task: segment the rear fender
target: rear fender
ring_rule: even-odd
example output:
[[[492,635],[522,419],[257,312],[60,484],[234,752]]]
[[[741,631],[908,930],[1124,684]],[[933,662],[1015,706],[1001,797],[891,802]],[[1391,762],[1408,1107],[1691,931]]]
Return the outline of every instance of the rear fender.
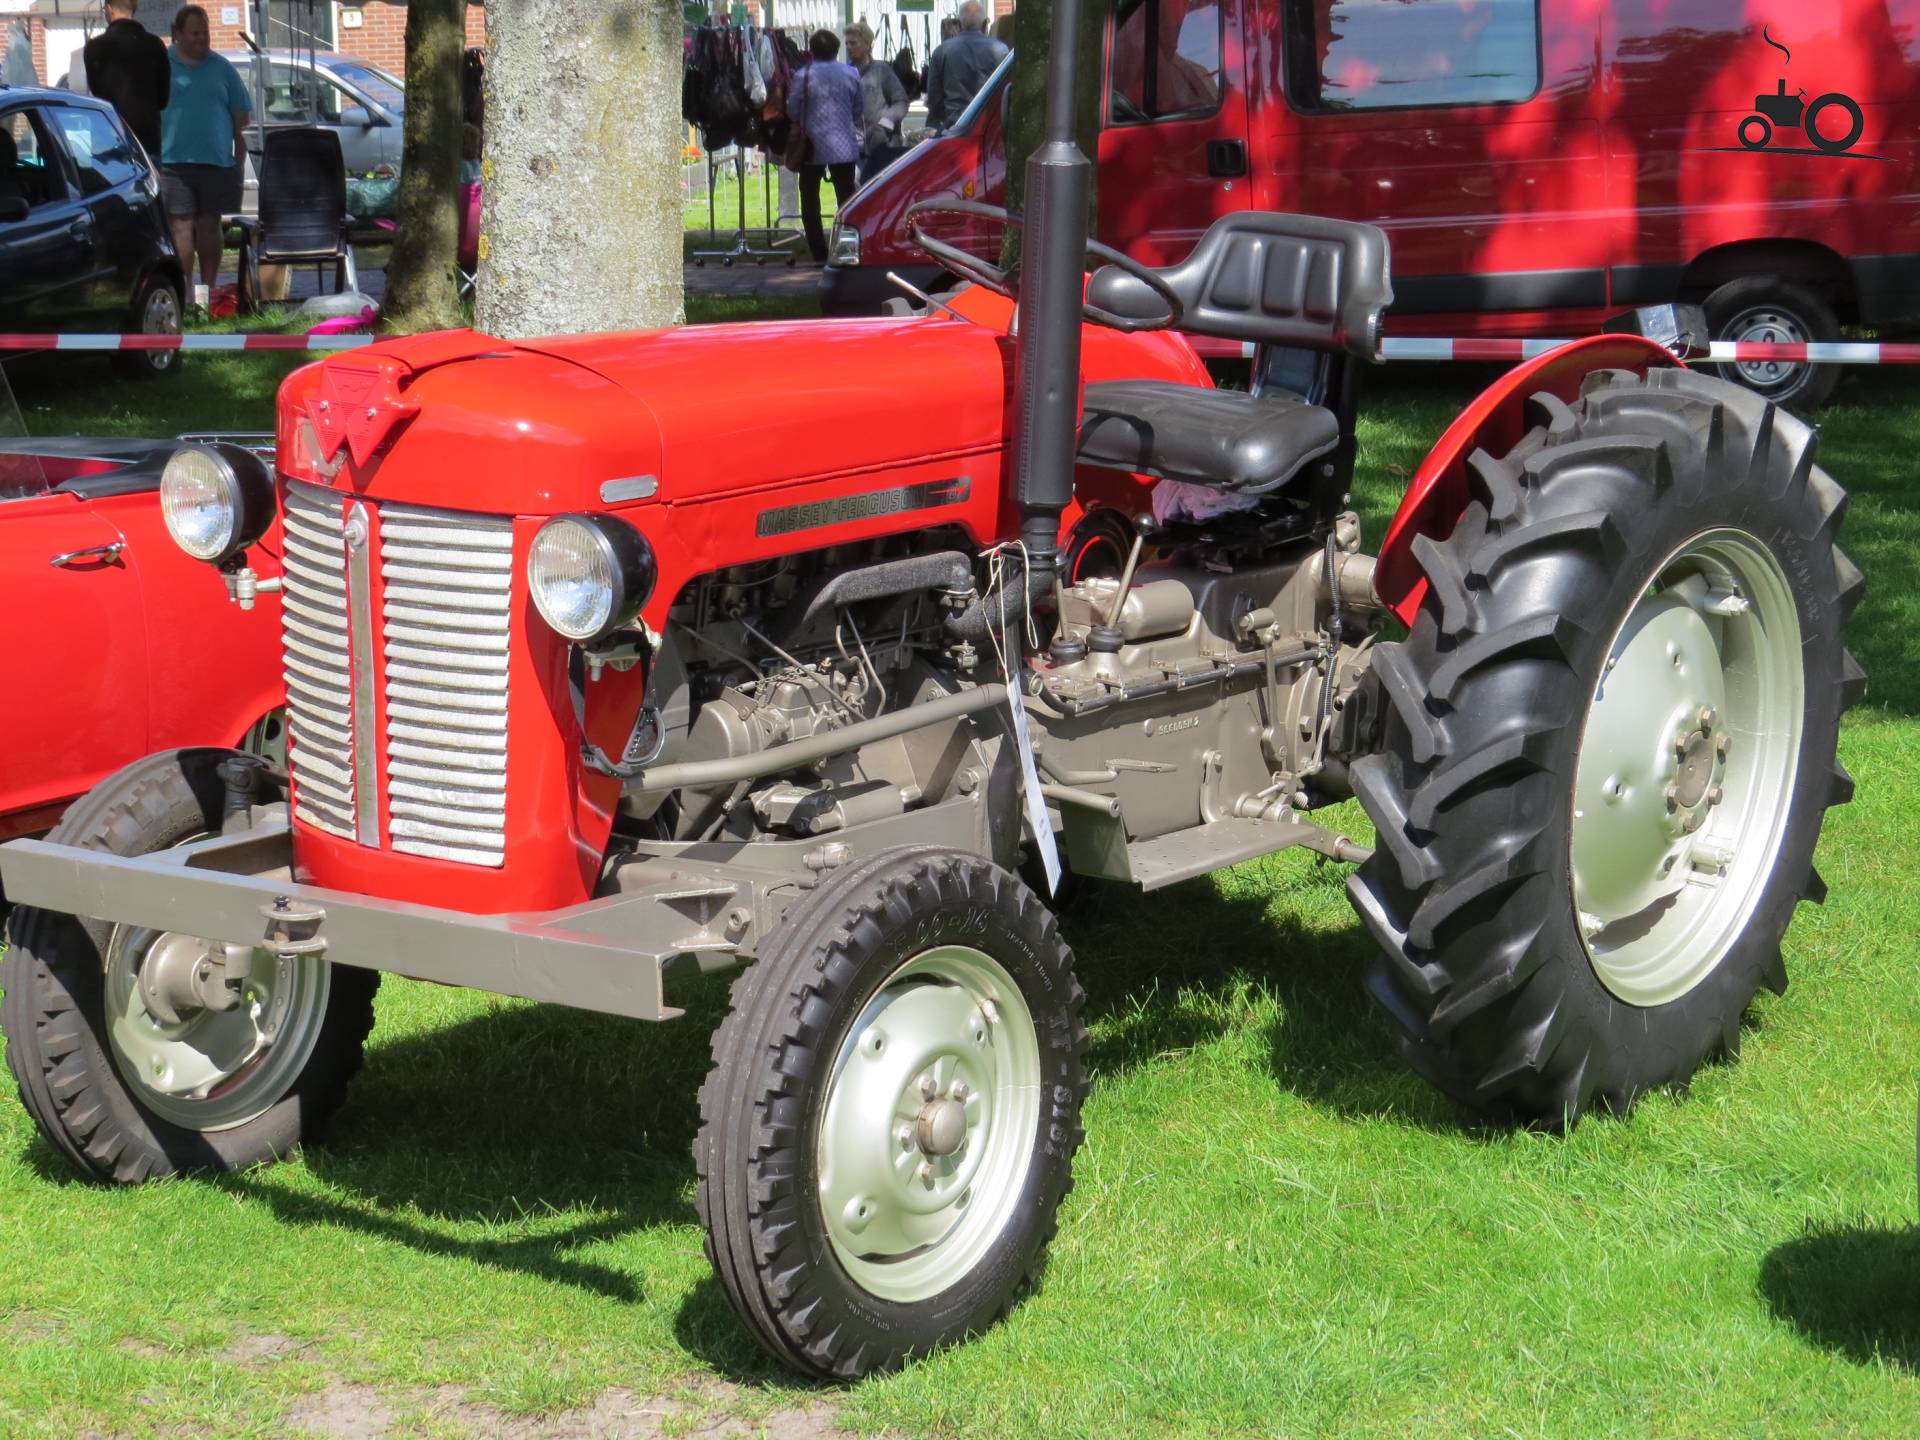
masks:
[[[1410,627],[1427,590],[1427,581],[1411,550],[1417,535],[1443,539],[1450,534],[1471,500],[1465,462],[1477,448],[1503,455],[1526,434],[1525,399],[1544,390],[1570,403],[1578,396],[1584,377],[1597,370],[1620,369],[1643,375],[1650,369],[1682,363],[1658,343],[1638,336],[1611,334],[1588,337],[1553,349],[1508,371],[1478,396],[1449,426],[1416,472],[1385,535],[1375,572],[1375,590],[1387,608]]]

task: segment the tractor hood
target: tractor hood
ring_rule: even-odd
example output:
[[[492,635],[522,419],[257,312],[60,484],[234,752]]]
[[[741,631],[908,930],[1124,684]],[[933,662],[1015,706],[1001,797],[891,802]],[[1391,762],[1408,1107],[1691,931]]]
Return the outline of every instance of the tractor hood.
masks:
[[[690,501],[1001,448],[1012,350],[1001,328],[939,318],[810,320],[689,326],[671,330],[505,342],[466,330],[391,342],[332,357],[289,376],[278,397],[278,456],[283,473],[377,498],[470,511],[530,515]]]

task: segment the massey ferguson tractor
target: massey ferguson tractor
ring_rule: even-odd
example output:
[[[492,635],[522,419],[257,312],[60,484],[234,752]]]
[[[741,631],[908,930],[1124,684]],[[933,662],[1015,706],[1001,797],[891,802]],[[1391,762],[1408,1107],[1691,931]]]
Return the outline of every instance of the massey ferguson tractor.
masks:
[[[509,342],[465,331],[381,344],[303,368],[279,392],[275,465],[215,443],[174,457],[162,493],[171,534],[243,608],[279,583],[290,717],[287,765],[209,748],[155,754],[98,785],[48,838],[0,847],[13,914],[3,976],[6,1052],[28,1112],[82,1173],[113,1183],[281,1157],[327,1122],[360,1060],[379,971],[660,1021],[686,975],[741,966],[700,1101],[698,1210],[718,1281],[757,1340],[799,1371],[859,1377],[995,1323],[1039,1267],[1070,1180],[1087,1083],[1081,990],[1048,893],[1067,878],[1155,889],[1293,846],[1352,863],[1351,899],[1379,949],[1364,977],[1415,1069],[1468,1107],[1552,1128],[1672,1083],[1733,1050],[1757,987],[1783,987],[1782,938],[1797,904],[1823,892],[1811,862],[1826,807],[1848,798],[1835,732],[1865,682],[1840,640],[1863,580],[1834,544],[1846,497],[1814,461],[1814,432],[1755,395],[1684,369],[1682,333],[1601,335],[1523,364],[1462,413],[1418,472],[1376,556],[1348,507],[1357,383],[1391,297],[1385,236],[1372,226],[1261,212],[1221,219],[1181,264],[1156,271],[1087,241],[1088,166],[1071,141],[1073,45],[1056,39],[1045,144],[1030,162],[1019,273],[922,237],[970,286],[918,314]],[[1216,390],[1185,335],[1255,346],[1255,388]],[[1356,796],[1374,824],[1371,848],[1315,821],[1320,808]],[[778,401],[741,406],[737,377],[775,362],[793,381]],[[1055,0],[1056,37],[1074,35],[1076,4]],[[277,515],[285,553],[259,553]]]

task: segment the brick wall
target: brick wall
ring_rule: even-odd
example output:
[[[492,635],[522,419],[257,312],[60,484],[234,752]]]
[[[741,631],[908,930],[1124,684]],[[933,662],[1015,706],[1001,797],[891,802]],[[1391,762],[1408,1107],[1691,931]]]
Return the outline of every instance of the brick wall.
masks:
[[[338,48],[343,53],[352,55],[401,77],[405,72],[405,6],[380,0],[371,0],[358,6],[341,6],[341,22],[345,20],[347,13],[357,9],[361,16],[361,24],[351,29],[342,22],[337,25]],[[484,8],[469,3],[465,15],[466,43],[470,46],[484,45]]]

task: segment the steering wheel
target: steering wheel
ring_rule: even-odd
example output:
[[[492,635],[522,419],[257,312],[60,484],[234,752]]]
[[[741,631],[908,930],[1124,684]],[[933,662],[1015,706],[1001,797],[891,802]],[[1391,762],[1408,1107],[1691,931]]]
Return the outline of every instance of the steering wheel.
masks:
[[[1002,225],[1023,228],[1023,217],[998,206],[955,198],[937,197],[911,205],[906,216],[909,237],[949,272],[1017,302],[1019,266],[1002,268],[949,243],[926,234],[918,222],[920,216],[945,212],[996,220]],[[1164,313],[1137,319],[1084,303],[1080,307],[1084,318],[1125,334],[1176,329],[1184,317],[1184,303],[1161,274],[1106,244],[1090,239],[1085,242],[1085,251],[1103,260],[1145,285],[1162,302]]]

